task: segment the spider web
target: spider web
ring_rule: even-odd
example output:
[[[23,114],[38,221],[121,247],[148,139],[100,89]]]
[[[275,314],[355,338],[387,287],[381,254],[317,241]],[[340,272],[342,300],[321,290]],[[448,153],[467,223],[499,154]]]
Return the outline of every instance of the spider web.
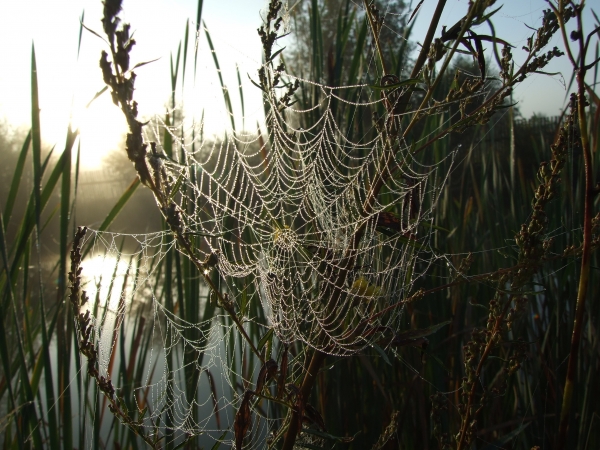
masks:
[[[289,348],[288,381],[300,377],[310,348],[336,356],[349,356],[390,337],[403,330],[403,305],[413,295],[415,282],[426,274],[431,264],[439,257],[432,245],[433,214],[455,153],[435,165],[413,153],[413,147],[403,142],[391,150],[386,132],[370,129],[359,139],[352,140],[332,111],[334,107],[356,108],[356,116],[380,110],[386,100],[372,94],[369,100],[349,101],[345,92],[350,89],[370,89],[367,85],[331,87],[281,72],[287,84],[295,82],[318,93],[309,109],[281,108],[281,94],[273,90],[264,96],[267,132],[241,133],[230,130],[222,140],[207,140],[191,127],[182,138],[158,118],[144,129],[150,141],[169,132],[177,150],[169,157],[159,141],[148,161],[157,181],[173,185],[171,196],[182,216],[182,231],[189,239],[205,273],[232,304],[246,327],[258,329],[263,337],[272,329],[275,337],[261,349],[278,361]],[[165,298],[165,283],[174,281],[176,270],[165,262],[168,252],[181,251],[172,232],[137,235],[90,231],[86,240],[93,256],[82,264],[88,279],[88,293],[97,301],[91,309],[102,375],[112,378],[119,394],[130,396],[139,412],[148,407],[143,425],[176,441],[192,435],[233,445],[233,423],[246,389],[254,389],[261,365],[209,288],[200,288],[197,309],[213,313],[196,322],[185,319],[183,298]],[[284,421],[286,410],[274,403],[259,399],[252,404],[252,420],[244,448],[263,448]],[[118,365],[138,367],[135,386],[119,386]],[[136,339],[146,339],[147,354],[134,354]],[[385,115],[379,120],[400,128],[400,116]],[[273,78],[276,74],[269,65],[262,66]],[[186,254],[174,256],[180,262]]]

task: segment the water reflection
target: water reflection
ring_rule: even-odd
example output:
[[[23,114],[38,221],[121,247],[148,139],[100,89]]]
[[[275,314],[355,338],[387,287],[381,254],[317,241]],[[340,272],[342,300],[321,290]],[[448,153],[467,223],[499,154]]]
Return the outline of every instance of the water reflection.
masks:
[[[93,239],[95,252],[83,261],[82,282],[90,300],[85,307],[94,319],[100,370],[101,375],[113,380],[118,394],[127,398],[139,411],[148,406],[148,417],[144,422],[148,432],[152,430],[152,423],[161,417],[164,424],[161,431],[169,442],[182,443],[187,433],[198,434],[197,444],[210,447],[231,424],[236,408],[232,403],[236,401],[238,391],[244,383],[227,379],[245,371],[242,365],[258,365],[257,361],[250,362],[227,320],[218,315],[207,324],[187,322],[174,311],[167,310],[160,300],[164,276],[157,268],[164,250],[170,248],[170,240],[163,234],[156,234],[153,238],[146,236],[145,248],[154,248],[155,254],[123,250],[127,243],[109,234],[99,234]],[[112,420],[102,421],[101,440],[109,442]],[[204,309],[208,300],[208,289],[202,285],[200,289],[199,308]],[[265,424],[256,427],[257,439],[264,441],[266,434]],[[99,397],[101,412],[107,408],[106,399]],[[129,244],[137,243],[135,236],[128,235]],[[190,375],[196,380],[190,385]],[[251,379],[257,375],[251,372]]]
[[[91,300],[100,307],[105,308],[116,313],[123,296],[127,298],[127,278],[132,269],[133,261],[125,261],[115,256],[109,255],[96,255],[83,260],[82,284],[88,295]],[[91,305],[87,305],[89,309]]]

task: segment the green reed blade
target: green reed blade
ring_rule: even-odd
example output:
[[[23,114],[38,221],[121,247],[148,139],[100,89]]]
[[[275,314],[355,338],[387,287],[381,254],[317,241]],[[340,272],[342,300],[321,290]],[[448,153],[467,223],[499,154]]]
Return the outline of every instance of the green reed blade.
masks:
[[[356,14],[356,8],[353,8],[351,13],[349,14],[350,1],[347,0],[345,8],[341,8],[338,16],[335,47],[336,45],[335,60],[335,65],[333,77],[332,77],[334,85],[338,86],[343,84],[342,78],[343,62],[343,57],[354,22]]]
[[[4,227],[6,227],[9,223],[16,198],[21,181],[28,150],[31,142],[31,131],[30,129],[22,146],[15,168],[11,184],[4,211]]]
[[[207,26],[205,22],[204,22],[205,33],[217,72],[221,86],[225,103],[230,119],[233,131],[235,132],[236,129],[235,124],[235,118],[233,112],[232,105],[227,87],[225,86],[217,55],[209,32]]]
[[[367,21],[363,20],[360,24],[360,29],[358,24],[358,22],[356,26],[358,29],[357,36],[357,43],[348,74],[347,81],[348,85],[353,85],[357,83],[358,75],[358,71],[360,66],[364,48],[368,31],[368,26]]]
[[[63,449],[68,450],[73,448],[73,442],[74,416],[78,417],[80,414],[73,414],[72,401],[71,370],[71,358],[73,348],[71,338],[75,332],[72,317],[71,307],[67,306],[64,311],[64,315],[66,323],[66,328],[61,342],[64,342],[63,363],[61,370],[60,376],[59,393],[61,394],[62,414],[62,423]],[[60,343],[58,348],[61,348]]]
[[[78,41],[77,58],[78,61],[80,53],[81,46],[83,27],[84,20],[85,14],[85,10],[83,10],[80,19],[80,24]]]
[[[240,99],[242,115],[242,130],[246,129],[245,128],[245,110],[244,101],[243,86],[241,80],[239,68],[239,67],[236,63],[236,69],[239,88],[240,95]]]
[[[42,207],[41,202],[41,179],[42,175],[41,158],[41,135],[39,97],[37,74],[37,69],[34,44],[32,44],[31,63],[31,98],[33,163],[34,181],[35,227],[36,231],[35,236],[38,252],[38,275],[39,297],[41,317],[42,345],[42,351],[44,362],[44,374],[46,393],[47,417],[50,435],[50,443],[53,449],[59,447],[58,423],[54,407],[55,397],[51,361],[48,348],[49,344],[46,326],[46,319],[41,268],[40,241],[40,219]]]
[[[189,28],[189,19],[186,20],[186,25],[184,39],[183,61],[182,62],[182,91],[183,89],[185,79],[187,56],[188,50]]]
[[[11,267],[11,271],[16,277],[15,269],[20,263],[23,253],[25,247],[35,226],[35,192],[31,192],[24,216],[18,230],[17,236],[14,241],[15,243],[9,253],[19,256],[14,259]],[[40,199],[41,207],[42,212],[45,206],[51,198],[55,187],[61,175],[61,166],[64,155],[62,155],[50,175],[41,193]],[[47,158],[42,168],[42,174],[43,172],[50,158]]]
[[[9,395],[11,409],[17,415],[17,401],[12,386],[13,380],[13,365],[10,361],[8,348],[6,339],[0,339],[0,356],[4,373],[4,378]],[[4,219],[0,211],[0,250],[3,256],[3,267],[7,274],[6,289],[4,295],[10,296],[9,292],[12,288],[8,274],[9,267],[8,263],[7,250],[5,245],[4,224]],[[8,316],[3,306],[4,302],[0,302],[0,336],[8,336],[7,332],[4,325],[4,318]],[[17,441],[19,448],[23,448],[24,439],[20,421],[15,420],[16,434]],[[18,366],[14,368],[18,370]],[[18,364],[17,360],[14,362]]]
[[[137,176],[130,184],[128,188],[124,192],[108,214],[103,221],[97,231],[105,231],[111,224],[127,203],[141,183]],[[82,256],[84,259],[91,247],[87,247]]]
[[[75,332],[73,323],[70,303],[66,302],[61,322],[57,329],[57,351],[62,355],[62,364],[58,363],[60,367],[59,376],[59,391],[61,395],[63,435],[63,448],[67,450],[73,448],[73,418],[71,400],[71,376],[70,372],[72,347],[71,342],[71,336]],[[59,288],[58,299],[62,299],[66,294],[67,278],[68,243],[72,234],[69,224],[75,205],[75,198],[71,199],[72,169],[72,153],[74,144],[78,134],[77,130],[73,131],[69,124],[64,152],[66,153],[63,168],[61,191],[60,232]],[[74,198],[77,192],[77,183],[74,192]],[[78,171],[78,160],[75,167]],[[57,355],[57,362],[61,359]],[[76,173],[76,180],[79,173]]]
[[[165,129],[163,135],[163,150],[169,158],[174,159],[173,152],[173,138],[171,128],[172,123],[171,122],[171,116],[172,116],[171,112],[166,112],[164,122]]]
[[[310,25],[311,41],[313,46],[312,50],[311,71],[312,78],[314,81],[321,82],[323,74],[323,40],[321,22],[318,0],[311,0],[310,15]]]
[[[41,354],[43,363],[44,373],[46,405],[47,408],[46,413],[49,426],[50,440],[52,448],[59,448],[59,435],[55,393],[54,389],[52,361],[50,357],[49,346],[50,342],[46,322],[46,316],[43,293],[39,297],[40,305],[40,325],[42,341]]]
[[[23,342],[20,329],[20,323],[17,314],[13,290],[10,281],[10,274],[9,265],[4,228],[1,224],[2,220],[0,220],[0,250],[2,254],[4,269],[7,275],[6,294],[12,304],[12,313],[14,325],[14,329],[17,345],[17,355],[19,363],[20,375],[20,383],[26,398],[27,404],[23,409],[23,423],[29,422],[30,429],[33,436],[33,441],[36,448],[42,448],[42,440],[40,427],[35,406],[34,392],[30,383]],[[2,317],[7,317],[3,313]],[[8,378],[6,382],[11,382]],[[5,312],[7,308],[3,307]]]
[[[39,97],[37,77],[37,69],[34,44],[32,44],[31,59],[31,112],[32,126],[31,130],[32,140],[33,164],[34,178],[34,199],[37,218],[41,213],[40,197],[41,181],[41,133],[40,116]]]
[[[164,267],[165,274],[162,286],[162,293],[163,303],[166,309],[170,311],[175,311],[175,291],[173,287],[173,263],[175,250],[173,249],[168,251],[164,259],[164,263],[163,265],[162,260],[157,269],[157,280],[160,279],[161,269]],[[165,358],[166,369],[171,373],[176,367],[180,367],[177,360],[177,352],[174,351],[169,353]],[[166,395],[166,402],[173,402],[173,394],[171,389],[168,389]],[[165,424],[168,428],[172,426],[172,415],[166,414]],[[139,375],[136,376],[136,381],[141,380],[141,364],[140,366]],[[180,314],[183,314],[183,310],[180,306]],[[165,336],[166,340],[171,336]],[[163,222],[163,226],[165,226],[164,221]],[[171,329],[169,332],[172,333]]]
[[[196,78],[197,59],[198,53],[198,42],[200,34],[200,29],[202,21],[202,14],[203,0],[198,0],[196,20],[195,34],[194,41],[195,42],[194,49],[194,78]]]
[[[62,297],[66,291],[67,268],[68,244],[70,236],[69,224],[71,209],[71,199],[70,201],[71,189],[72,152],[75,141],[78,135],[78,130],[73,131],[70,125],[68,126],[62,169],[61,199],[60,206],[60,247],[59,251],[60,255],[59,272],[59,297]]]
[[[101,394],[98,387],[96,383],[92,383],[93,401],[93,411],[91,414],[93,419],[92,444],[94,450],[99,450],[101,442],[100,434],[102,423],[100,419],[101,415],[100,407],[100,403]]]

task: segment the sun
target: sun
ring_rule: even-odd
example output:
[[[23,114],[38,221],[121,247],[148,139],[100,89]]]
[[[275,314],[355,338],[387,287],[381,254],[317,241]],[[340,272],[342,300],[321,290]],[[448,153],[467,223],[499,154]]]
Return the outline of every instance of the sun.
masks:
[[[127,129],[122,116],[115,111],[115,107],[110,100],[110,96],[106,93],[90,104],[73,105],[69,108],[57,108],[54,104],[52,110],[46,110],[42,105],[40,116],[42,139],[48,147],[54,147],[56,152],[63,152],[68,127],[78,131],[79,139],[73,148],[73,158],[77,157],[76,152],[80,150],[80,156],[79,166],[82,171],[98,169],[103,165],[106,157],[111,153],[121,148],[124,144],[124,137]]]
[[[97,99],[89,107],[81,108],[73,118],[73,125],[78,128],[81,147],[81,166],[82,170],[88,170],[101,167],[105,162],[105,157],[112,152],[119,150],[124,146],[125,135],[127,131],[126,124],[121,113],[117,115],[114,107],[107,92],[103,96]]]

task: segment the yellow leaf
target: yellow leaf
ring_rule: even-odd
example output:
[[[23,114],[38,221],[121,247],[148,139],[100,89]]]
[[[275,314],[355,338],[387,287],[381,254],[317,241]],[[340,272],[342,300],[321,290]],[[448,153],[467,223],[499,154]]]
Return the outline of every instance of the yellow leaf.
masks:
[[[370,298],[377,297],[382,295],[382,291],[379,287],[369,283],[367,279],[363,277],[358,277],[354,282],[350,290],[350,293],[361,297]]]

